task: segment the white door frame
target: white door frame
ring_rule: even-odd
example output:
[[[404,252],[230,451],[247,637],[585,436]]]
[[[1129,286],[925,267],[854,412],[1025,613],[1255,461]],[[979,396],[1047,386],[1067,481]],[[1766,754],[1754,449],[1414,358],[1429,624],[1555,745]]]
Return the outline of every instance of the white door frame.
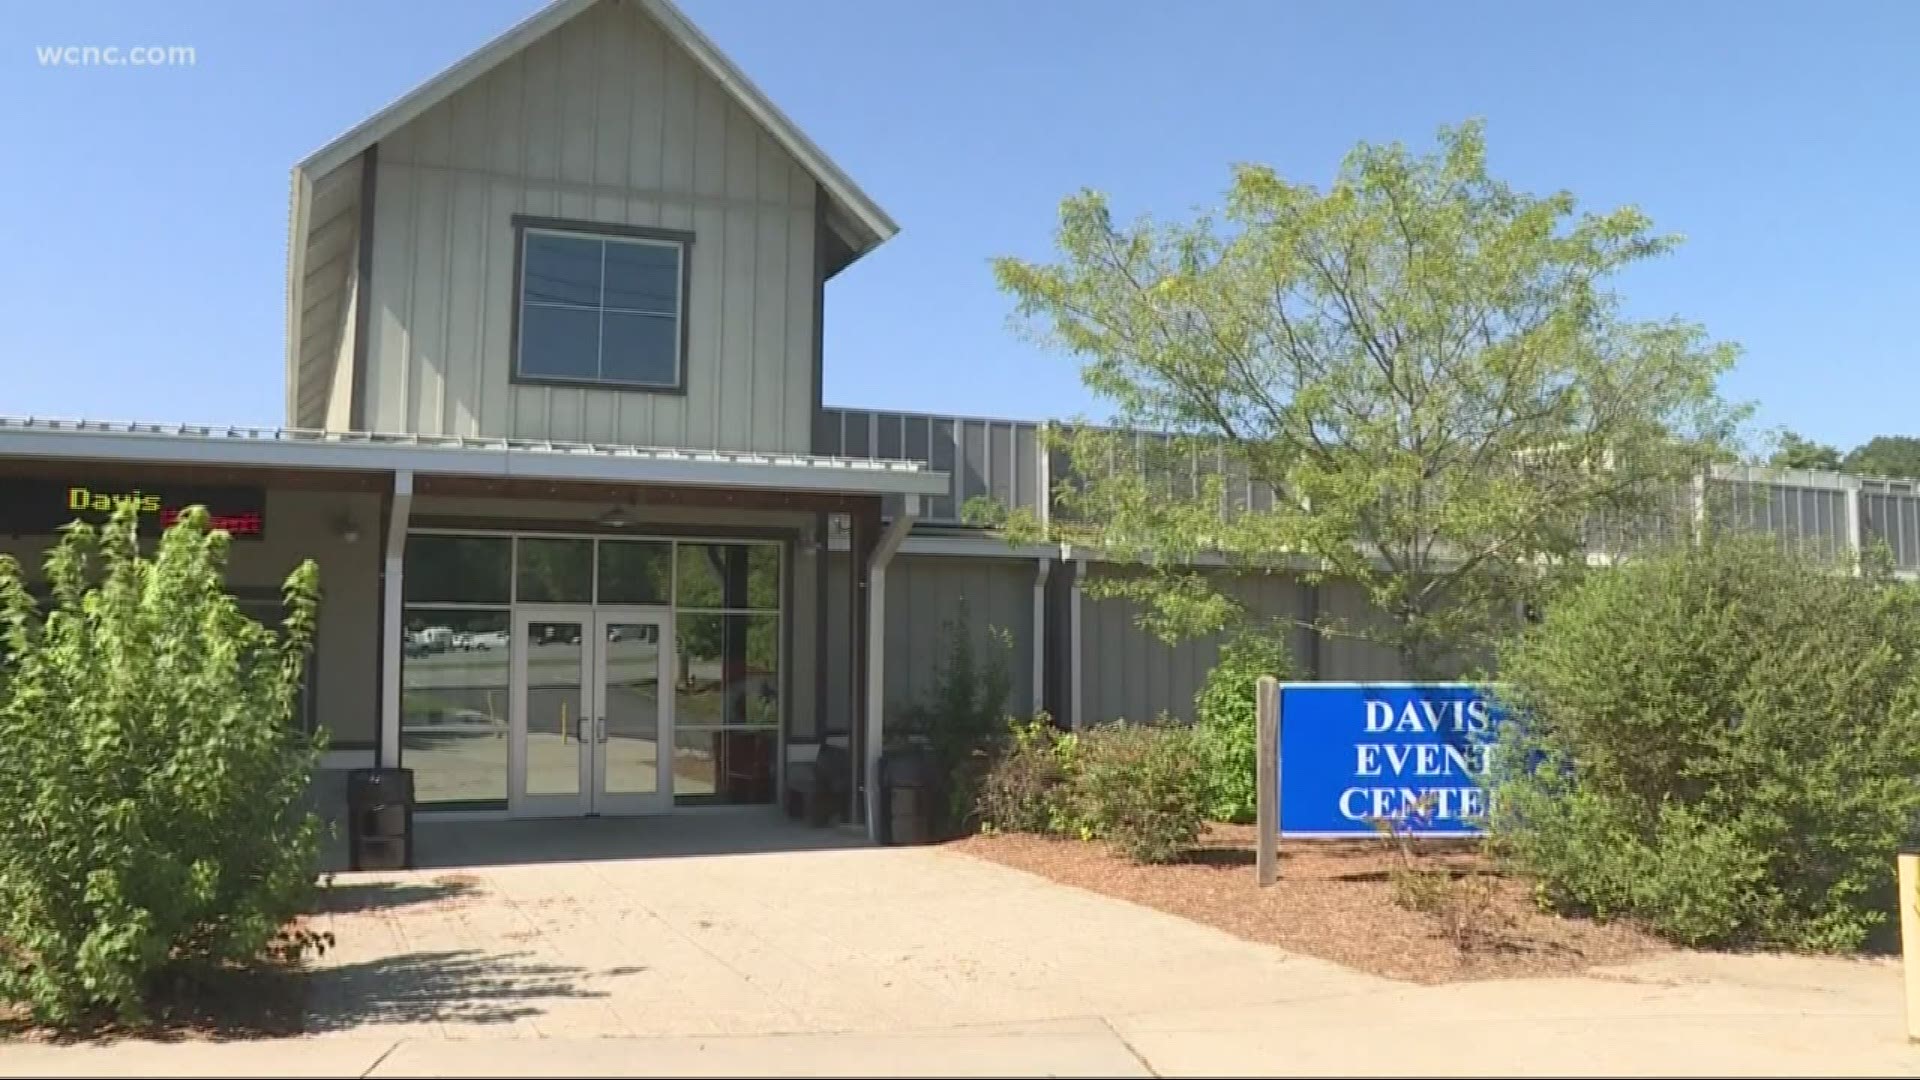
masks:
[[[594,706],[592,681],[594,617],[591,604],[520,604],[512,610],[509,709],[509,805],[511,817],[584,816],[591,812],[591,738],[583,733],[590,732]],[[576,792],[561,794],[528,794],[528,758],[529,626],[536,622],[576,623],[580,626],[581,639],[579,673],[580,701],[578,715],[569,718],[570,736],[578,752]]]
[[[515,817],[551,817],[664,813],[673,809],[673,681],[676,658],[672,612],[667,606],[563,604],[516,604],[512,612],[509,712],[509,813]],[[580,628],[579,711],[566,722],[578,754],[576,791],[559,794],[528,793],[528,714],[530,625],[549,622],[577,624]],[[657,627],[657,721],[654,789],[648,792],[609,791],[607,770],[609,629],[612,625],[637,623]]]
[[[593,624],[594,656],[592,667],[593,713],[595,730],[591,770],[592,812],[601,815],[618,815],[663,813],[672,810],[675,737],[673,718],[676,649],[671,608],[665,606],[605,605],[594,608]],[[656,757],[653,790],[649,792],[612,791],[608,783],[609,738],[608,723],[611,708],[608,664],[613,652],[608,631],[615,624],[653,625],[656,630],[656,725],[655,738]]]

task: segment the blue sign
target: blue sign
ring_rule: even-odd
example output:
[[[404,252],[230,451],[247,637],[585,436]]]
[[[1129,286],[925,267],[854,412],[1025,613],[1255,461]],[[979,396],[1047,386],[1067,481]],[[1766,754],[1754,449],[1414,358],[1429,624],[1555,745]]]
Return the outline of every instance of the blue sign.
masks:
[[[1487,773],[1491,736],[1501,714],[1484,686],[1456,683],[1309,683],[1281,685],[1279,699],[1280,832],[1292,837],[1347,837],[1376,835],[1373,819],[1393,819],[1412,834],[1427,836],[1473,836],[1482,833],[1488,798],[1482,785]]]

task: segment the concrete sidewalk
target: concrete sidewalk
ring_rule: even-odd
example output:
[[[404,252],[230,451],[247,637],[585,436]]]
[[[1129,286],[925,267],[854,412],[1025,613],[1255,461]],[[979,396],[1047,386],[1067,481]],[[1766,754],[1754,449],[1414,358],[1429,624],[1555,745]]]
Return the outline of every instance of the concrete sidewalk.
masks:
[[[70,1047],[21,1044],[0,1047],[0,1076],[61,1075],[188,1076],[848,1076],[1555,1075],[1920,1075],[1920,1050],[1905,1042],[1897,963],[1809,958],[1681,955],[1572,978],[1466,983],[1424,988],[1392,983],[1348,993],[1329,986],[1316,995],[1256,1004],[1190,1002],[1183,1007],[1135,1013],[881,1031],[863,1030],[626,1037],[547,1037],[498,1031],[461,1039],[419,1030],[400,1038],[369,1038],[364,1030],[259,1042],[138,1042]]]
[[[795,830],[776,821],[724,816],[677,823],[509,823],[424,835],[423,859],[447,868],[348,878],[324,924],[340,937],[315,971],[308,1036],[276,1041],[0,1046],[0,1075],[523,1075],[1761,1075],[1920,1075],[1920,1052],[1905,1042],[1901,974],[1897,962],[1682,953],[1569,978],[1412,986],[1248,942],[1199,924],[938,848],[862,848],[826,830]]]
[[[909,1031],[605,1038],[370,1039],[345,1035],[244,1043],[131,1043],[86,1047],[0,1046],[0,1075],[289,1076],[953,1076],[1670,1075],[1920,1075],[1920,1051],[1908,1045],[1883,999],[1862,1011],[1846,992],[1816,1009],[1801,989],[1746,994],[1720,983],[1641,983],[1614,976],[1415,988],[1287,1003]]]

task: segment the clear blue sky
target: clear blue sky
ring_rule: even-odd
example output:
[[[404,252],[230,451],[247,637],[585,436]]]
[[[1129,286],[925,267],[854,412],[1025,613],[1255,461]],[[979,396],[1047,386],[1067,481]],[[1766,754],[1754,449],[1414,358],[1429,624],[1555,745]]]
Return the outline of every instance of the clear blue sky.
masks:
[[[1785,424],[1845,447],[1877,433],[1920,433],[1920,2],[1762,4],[1726,2],[1489,3],[1077,0],[684,0],[684,10],[903,225],[903,233],[829,286],[826,395],[829,403],[1022,416],[1093,411],[1069,358],[1039,353],[1007,330],[1008,301],[994,289],[986,261],[995,254],[1045,255],[1058,199],[1082,185],[1108,190],[1121,212],[1181,213],[1218,197],[1232,161],[1267,161],[1292,176],[1322,182],[1355,140],[1428,142],[1437,125],[1485,117],[1494,169],[1524,189],[1568,188],[1595,207],[1634,202],[1689,240],[1680,253],[1622,282],[1636,313],[1694,318],[1747,351],[1726,393],[1759,404],[1758,426]],[[287,170],[293,162],[536,9],[536,0],[336,0],[304,4],[193,0],[69,0],[10,6],[0,36],[0,240],[0,413],[273,423],[280,421]],[[34,45],[193,45],[198,63],[178,68],[42,68]]]

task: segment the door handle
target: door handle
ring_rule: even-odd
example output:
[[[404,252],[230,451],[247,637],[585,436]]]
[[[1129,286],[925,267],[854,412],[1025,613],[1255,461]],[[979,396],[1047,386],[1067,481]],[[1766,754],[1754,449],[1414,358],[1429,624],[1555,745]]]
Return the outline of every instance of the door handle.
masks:
[[[575,719],[575,740],[583,743],[592,738],[591,719],[583,715]]]
[[[608,738],[606,720],[603,716],[596,719],[598,733],[597,742],[603,744],[608,742]]]

